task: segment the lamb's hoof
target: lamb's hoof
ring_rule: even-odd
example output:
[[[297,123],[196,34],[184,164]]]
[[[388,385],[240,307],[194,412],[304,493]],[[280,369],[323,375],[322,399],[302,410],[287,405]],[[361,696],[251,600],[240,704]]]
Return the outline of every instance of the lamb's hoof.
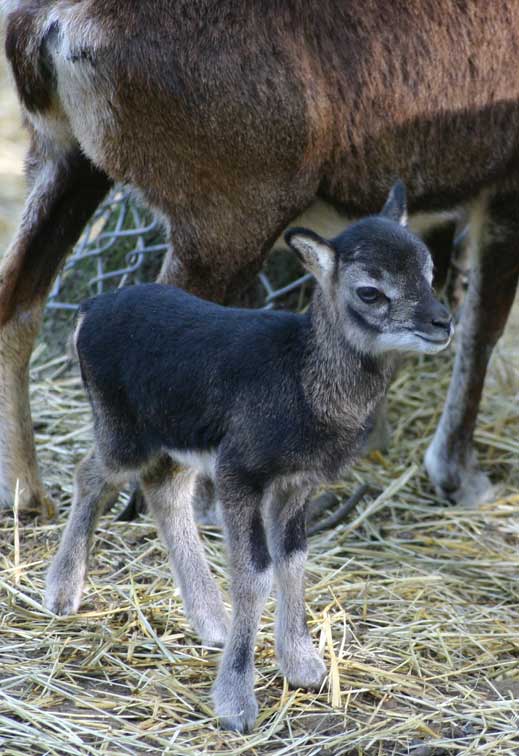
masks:
[[[243,682],[239,681],[227,684],[217,681],[213,690],[213,699],[215,712],[219,720],[220,727],[225,730],[233,730],[242,733],[249,733],[253,729],[258,713],[258,707],[253,690],[243,686]]]
[[[280,661],[280,668],[292,688],[301,688],[311,690],[319,690],[326,673],[326,667],[322,659],[313,650],[312,654],[304,658],[296,658]]]
[[[78,611],[81,599],[83,579],[74,580],[72,575],[62,578],[67,573],[62,570],[56,570],[60,573],[60,577],[56,577],[55,573],[51,567],[46,580],[46,588],[44,602],[45,607],[54,614],[60,616],[66,616],[78,613]]]
[[[469,461],[465,466],[461,466],[453,459],[447,459],[438,449],[433,439],[425,455],[425,466],[430,479],[438,496],[464,508],[474,508],[493,499],[495,494],[494,489],[489,478],[478,466],[475,453],[468,455]]]
[[[197,633],[201,639],[202,645],[211,648],[223,648],[227,639],[230,624],[228,620],[220,620],[204,618],[203,622],[196,623]]]
[[[47,591],[45,596],[44,605],[49,611],[58,616],[67,616],[77,613],[79,606],[79,601],[76,601],[74,597],[64,593],[56,594],[50,593]]]

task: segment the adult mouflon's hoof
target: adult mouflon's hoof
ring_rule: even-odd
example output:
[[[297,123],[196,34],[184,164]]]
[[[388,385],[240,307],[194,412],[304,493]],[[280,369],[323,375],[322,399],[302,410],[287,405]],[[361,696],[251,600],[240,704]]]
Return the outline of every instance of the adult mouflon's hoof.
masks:
[[[473,450],[467,455],[467,461],[462,464],[455,456],[449,457],[443,453],[438,443],[434,440],[427,449],[424,462],[427,472],[438,496],[462,507],[474,508],[486,502],[491,501],[494,496],[494,489],[490,480],[486,474],[482,472],[478,465],[476,454]]]
[[[58,506],[54,500],[42,490],[33,492],[20,486],[18,496],[18,510],[26,515],[36,517],[41,517],[46,520],[52,520],[57,516],[58,510]],[[0,479],[0,509],[4,508],[13,509],[16,497],[16,486],[12,487],[6,484],[2,485],[2,481]]]
[[[280,668],[292,688],[301,688],[309,690],[319,690],[326,673],[326,665],[315,651],[305,658],[293,659],[289,662],[286,661],[280,662]]]

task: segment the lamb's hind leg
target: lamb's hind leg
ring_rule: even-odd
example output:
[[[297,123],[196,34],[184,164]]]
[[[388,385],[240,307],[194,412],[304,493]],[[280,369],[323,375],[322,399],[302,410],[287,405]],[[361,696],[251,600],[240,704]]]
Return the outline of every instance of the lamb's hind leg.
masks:
[[[43,512],[46,499],[37,468],[29,401],[29,360],[40,323],[45,299],[63,258],[78,238],[84,225],[111,185],[109,179],[86,159],[77,146],[45,143],[33,133],[33,143],[28,156],[29,173],[32,185],[16,238],[0,263],[0,505],[11,505],[16,484],[19,480],[21,496],[20,501],[21,508]]]
[[[268,538],[270,551],[272,555],[278,595],[278,603],[276,617],[276,650],[280,669],[292,686],[315,689],[319,687],[326,672],[325,664],[315,650],[307,625],[304,596],[304,572],[307,550],[305,514],[305,505],[309,493],[293,487],[279,492],[273,497],[269,509]]]
[[[477,231],[479,236],[477,254],[470,273],[469,288],[463,307],[461,321],[461,336],[456,355],[454,370],[441,419],[425,459],[426,468],[438,494],[463,505],[475,505],[491,496],[491,482],[479,468],[473,445],[473,435],[487,367],[493,348],[503,331],[513,302],[519,276],[519,191],[495,194],[486,202],[482,225],[473,211],[471,219],[472,232]]]
[[[48,572],[46,584],[45,604],[54,614],[65,615],[74,613],[78,610],[87,570],[88,558],[97,521],[107,504],[117,493],[117,489],[108,481],[104,470],[93,449],[76,468],[73,503],[58,551]]]
[[[225,642],[229,622],[218,588],[210,572],[198,534],[193,515],[192,500],[195,477],[192,471],[177,471],[174,463],[167,457],[163,457],[142,475],[141,482],[145,498],[155,519],[163,540],[167,548],[174,575],[181,591],[187,615],[205,645],[216,647],[222,646]]]

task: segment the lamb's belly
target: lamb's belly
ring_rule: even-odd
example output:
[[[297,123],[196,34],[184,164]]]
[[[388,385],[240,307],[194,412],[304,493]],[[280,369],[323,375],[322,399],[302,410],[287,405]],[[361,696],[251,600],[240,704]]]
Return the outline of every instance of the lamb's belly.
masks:
[[[189,450],[187,451],[183,450],[169,449],[167,452],[171,458],[179,464],[194,470],[214,480],[215,476],[216,460],[216,450],[206,451]]]

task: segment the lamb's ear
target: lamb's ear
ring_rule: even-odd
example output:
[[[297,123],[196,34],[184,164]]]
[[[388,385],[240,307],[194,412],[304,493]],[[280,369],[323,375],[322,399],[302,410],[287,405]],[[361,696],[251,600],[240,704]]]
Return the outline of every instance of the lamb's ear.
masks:
[[[313,231],[302,228],[291,228],[285,234],[285,241],[296,253],[307,270],[314,274],[318,281],[323,284],[331,277],[335,269],[336,257],[336,253],[332,245],[326,240]]]
[[[406,189],[404,183],[400,180],[398,180],[391,189],[381,214],[382,215],[398,223],[403,226],[407,226],[408,215],[407,212],[407,206]]]

